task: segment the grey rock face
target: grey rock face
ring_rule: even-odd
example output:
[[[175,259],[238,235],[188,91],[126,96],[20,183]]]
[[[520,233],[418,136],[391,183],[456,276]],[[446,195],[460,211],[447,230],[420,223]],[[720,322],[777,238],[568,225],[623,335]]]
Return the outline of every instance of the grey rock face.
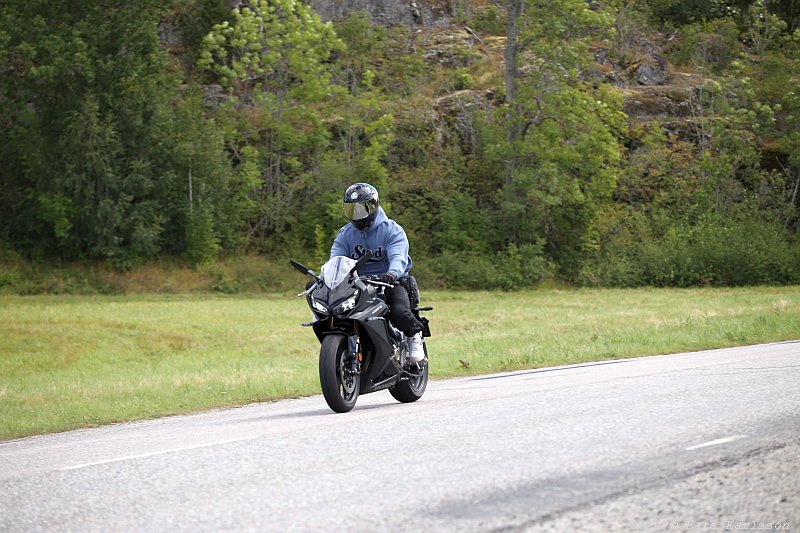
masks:
[[[167,22],[163,22],[158,25],[158,34],[160,42],[165,46],[172,47],[180,46],[183,42],[181,32],[172,24]]]
[[[636,79],[639,84],[647,86],[663,85],[667,80],[668,76],[667,69],[667,62],[663,56],[656,54],[652,54],[647,62],[639,66],[636,71]]]
[[[387,26],[400,25],[446,26],[450,22],[448,14],[445,9],[432,5],[428,5],[425,1],[391,0],[310,0],[309,4],[319,13],[323,20],[340,20],[347,17],[351,12],[360,11],[365,11],[375,23]]]
[[[208,109],[213,109],[226,102],[230,98],[221,85],[216,84],[208,85],[203,87],[203,105]]]
[[[443,6],[444,2],[440,2],[421,0],[303,0],[308,4],[319,14],[324,21],[334,21],[344,19],[352,12],[362,11],[367,13],[375,23],[387,26],[397,25],[446,26],[450,23],[449,13]],[[229,7],[233,9],[248,4],[244,0],[227,0]]]

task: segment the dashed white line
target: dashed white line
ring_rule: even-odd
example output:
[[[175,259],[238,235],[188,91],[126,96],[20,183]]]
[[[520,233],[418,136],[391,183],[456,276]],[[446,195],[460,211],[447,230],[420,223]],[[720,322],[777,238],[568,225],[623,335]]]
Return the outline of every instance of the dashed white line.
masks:
[[[686,451],[690,451],[701,448],[724,444],[727,443],[742,439],[748,437],[745,435],[736,435],[728,437],[714,440],[703,443],[685,448]]]
[[[152,452],[132,455],[81,464],[64,467],[59,470],[63,471],[75,470],[88,467],[143,458],[171,453],[198,449],[239,442],[242,442],[259,438],[261,436],[250,436],[241,438],[218,441],[207,443]]]

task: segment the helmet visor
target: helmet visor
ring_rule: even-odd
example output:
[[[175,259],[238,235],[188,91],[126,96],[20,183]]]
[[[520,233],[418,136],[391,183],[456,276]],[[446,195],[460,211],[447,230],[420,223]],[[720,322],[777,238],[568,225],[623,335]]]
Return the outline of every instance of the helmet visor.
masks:
[[[375,210],[370,201],[362,202],[351,203],[347,202],[343,204],[345,216],[350,220],[360,220],[367,217]]]

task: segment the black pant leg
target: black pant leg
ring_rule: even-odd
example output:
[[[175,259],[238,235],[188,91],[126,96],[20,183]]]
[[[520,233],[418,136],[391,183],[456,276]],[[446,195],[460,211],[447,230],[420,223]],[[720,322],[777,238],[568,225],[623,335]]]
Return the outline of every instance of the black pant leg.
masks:
[[[392,288],[386,290],[387,298],[387,302],[391,308],[389,314],[391,322],[406,335],[411,336],[423,330],[422,325],[416,318],[411,310],[407,291],[402,285],[397,285]]]

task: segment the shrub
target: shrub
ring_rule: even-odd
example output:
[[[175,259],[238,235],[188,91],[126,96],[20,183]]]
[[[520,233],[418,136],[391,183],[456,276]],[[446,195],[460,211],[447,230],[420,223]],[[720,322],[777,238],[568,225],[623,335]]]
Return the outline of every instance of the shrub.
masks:
[[[620,220],[613,229],[607,232],[599,252],[585,261],[580,272],[579,281],[582,285],[627,287],[644,285],[681,287],[698,286],[737,286],[763,284],[795,283],[800,281],[800,243],[774,221],[767,220],[755,213],[745,213],[735,217],[708,215],[693,224],[676,224],[668,228],[661,237],[654,238],[643,227],[635,227],[633,232],[623,226],[631,221]]]
[[[730,18],[723,18],[704,23],[691,24],[682,28],[680,39],[669,49],[668,56],[674,63],[683,65],[692,64],[704,67],[709,67],[716,72],[721,72],[735,60],[741,51],[741,45],[739,41],[739,30],[734,20]]]
[[[427,285],[444,288],[476,290],[512,290],[532,287],[552,273],[552,267],[542,253],[542,244],[517,246],[511,245],[493,256],[467,252],[446,252],[428,260],[426,269],[421,272],[414,270],[423,288]]]
[[[643,282],[660,286],[722,285],[729,286],[795,282],[800,280],[800,265],[797,261],[798,247],[777,224],[759,219],[754,216],[747,216],[740,220],[706,217],[693,226],[672,228],[666,235],[661,243],[647,243],[642,249]]]
[[[628,250],[615,247],[603,251],[600,255],[585,263],[580,270],[578,277],[578,284],[585,286],[598,287],[602,286],[609,287],[634,287],[643,285],[643,271],[642,266],[635,254]]]
[[[22,281],[21,277],[17,271],[11,270],[4,270],[0,272],[0,289],[8,288],[13,289],[19,285]]]
[[[199,265],[212,263],[216,258],[220,249],[219,242],[214,232],[213,219],[210,211],[206,209],[198,208],[189,213],[187,217],[186,234],[186,254],[192,264]]]
[[[506,29],[506,21],[500,10],[497,6],[493,5],[481,10],[473,17],[471,24],[475,30],[495,35],[501,35],[505,33]]]
[[[463,90],[470,89],[474,86],[474,80],[470,73],[464,67],[455,71],[453,75],[453,80],[452,84],[454,90],[459,91]]]
[[[662,26],[666,25],[679,26],[704,20],[711,20],[724,17],[729,10],[728,4],[721,0],[651,0],[650,5],[650,9],[655,20],[659,22]]]
[[[282,258],[267,259],[259,256],[243,256],[220,262],[217,271],[217,280],[212,290],[224,292],[237,292],[254,293],[291,291],[295,292],[303,287],[309,278],[301,274],[289,265],[289,260]]]

